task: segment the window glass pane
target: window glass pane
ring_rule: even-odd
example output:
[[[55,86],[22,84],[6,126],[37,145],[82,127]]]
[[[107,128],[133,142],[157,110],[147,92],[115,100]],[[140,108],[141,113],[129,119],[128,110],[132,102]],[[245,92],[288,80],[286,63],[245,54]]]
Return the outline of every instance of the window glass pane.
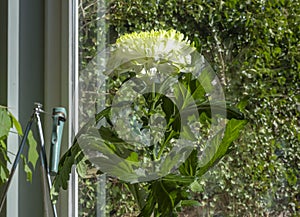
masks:
[[[128,185],[114,177],[100,173],[91,162],[86,177],[79,180],[79,200],[80,216],[137,216],[142,206],[161,212],[171,206],[178,216],[298,216],[300,211],[299,144],[299,81],[299,66],[297,52],[299,41],[292,35],[299,35],[299,27],[296,20],[299,13],[298,0],[284,4],[280,1],[248,1],[242,4],[236,1],[136,0],[79,0],[79,39],[80,127],[84,126],[109,104],[116,98],[132,99],[130,94],[133,89],[141,92],[142,97],[134,99],[150,106],[145,110],[133,103],[129,105],[138,111],[127,116],[131,118],[130,124],[120,121],[123,125],[117,136],[109,131],[105,131],[106,139],[118,143],[117,137],[127,138],[133,130],[137,138],[143,130],[157,135],[142,141],[148,145],[144,150],[135,145],[135,151],[150,153],[155,162],[161,155],[167,159],[163,152],[157,151],[155,144],[170,144],[181,135],[187,140],[196,138],[198,143],[188,155],[188,160],[180,168],[174,167],[173,177],[158,176],[164,181],[143,182],[136,185]],[[118,38],[127,33],[139,33],[145,31],[149,33],[132,35],[133,40],[125,46],[128,38],[117,45],[129,53],[133,50],[140,52],[135,59],[123,53],[111,62],[114,70],[126,77],[116,76],[109,82],[103,74],[103,65],[110,55],[108,49]],[[160,70],[166,72],[155,80],[166,78],[168,72],[178,72],[176,79],[180,81],[180,85],[167,84],[163,86],[152,80],[139,80],[143,74],[159,74]],[[189,116],[185,122],[175,121],[180,109],[188,105],[188,99],[193,99],[197,109],[196,117]],[[191,43],[194,53],[184,46],[176,56],[172,53],[179,39],[178,32],[183,33],[184,43]],[[127,158],[136,163],[141,156],[126,152]],[[118,109],[114,121],[119,121],[118,117],[126,114],[126,110]],[[193,67],[200,71],[196,80],[189,72]],[[174,91],[170,95],[163,93],[156,94],[157,89]],[[218,136],[210,134],[210,127],[216,125]],[[184,124],[190,124],[196,118],[200,124],[183,128]],[[134,188],[145,190],[142,195],[132,194]],[[159,132],[161,125],[169,127],[170,132]],[[246,127],[242,127],[245,117],[251,120]],[[146,48],[150,43],[162,43],[156,47]],[[134,82],[132,86],[121,86],[128,80]],[[156,128],[146,128],[153,119]],[[146,176],[145,170],[139,168],[135,170]],[[190,183],[188,178],[196,175],[200,175]],[[124,87],[126,94],[115,93]],[[157,108],[158,114],[153,115],[151,108]],[[156,41],[151,41],[152,37],[162,34]],[[235,137],[236,131],[240,127],[242,133]],[[152,52],[158,52],[157,56],[146,56]],[[180,107],[173,102],[181,98]],[[147,114],[139,120],[134,119],[141,114]],[[117,147],[109,143],[109,147],[114,151]],[[212,143],[217,144],[210,149],[206,145]],[[212,100],[216,95],[225,97]],[[206,155],[211,161],[204,163]],[[184,185],[188,185],[183,191],[179,191]],[[151,82],[153,90],[147,89]],[[153,138],[158,138],[153,146]],[[102,135],[103,129],[96,132]],[[172,115],[161,115],[168,112]],[[160,216],[157,212],[152,216]],[[223,142],[224,137],[229,141]],[[160,58],[164,54],[167,58]],[[136,76],[139,69],[140,76]],[[104,112],[101,117],[106,117]],[[100,121],[96,123],[102,126]]]
[[[87,122],[91,120],[96,111],[101,110],[102,106],[99,102],[103,101],[104,96],[99,93],[99,86],[104,85],[101,74],[95,65],[98,65],[101,59],[97,59],[97,55],[103,51],[107,46],[111,37],[108,32],[109,24],[108,26],[106,17],[108,11],[107,4],[104,0],[81,0],[78,5],[79,21],[79,25],[78,29],[79,35],[79,107],[79,128],[83,127]],[[92,165],[88,170],[88,174],[83,178],[79,178],[78,189],[78,213],[79,217],[122,216],[137,216],[137,205],[134,204],[132,196],[126,186],[116,179],[105,175],[106,174],[99,175],[96,170]],[[105,59],[105,54],[101,57]]]

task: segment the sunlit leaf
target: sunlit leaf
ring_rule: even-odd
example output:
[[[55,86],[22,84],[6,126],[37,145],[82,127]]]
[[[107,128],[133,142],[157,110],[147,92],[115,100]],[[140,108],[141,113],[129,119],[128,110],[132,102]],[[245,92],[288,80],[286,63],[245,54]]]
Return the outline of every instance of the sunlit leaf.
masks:
[[[0,107],[0,138],[1,138],[8,135],[9,131],[11,127],[11,120],[9,114],[5,108]]]
[[[23,134],[23,133],[21,125],[17,119],[10,113],[10,116],[12,120],[14,128],[15,128],[17,132],[21,137]]]
[[[39,156],[37,149],[37,143],[35,139],[34,138],[32,131],[29,131],[28,138],[27,136],[27,141],[29,146],[28,153],[28,163],[29,161],[32,165],[34,169],[35,168],[37,160],[38,160]]]

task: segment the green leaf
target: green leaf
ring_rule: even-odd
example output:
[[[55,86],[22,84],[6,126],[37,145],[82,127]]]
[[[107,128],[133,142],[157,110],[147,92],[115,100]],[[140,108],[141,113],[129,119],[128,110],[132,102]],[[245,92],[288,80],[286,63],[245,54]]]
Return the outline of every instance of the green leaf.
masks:
[[[59,163],[59,166],[58,173],[55,177],[53,181],[53,185],[51,191],[51,199],[54,203],[57,201],[58,197],[59,191],[61,187],[66,190],[68,186],[68,182],[72,168],[73,165],[82,163],[83,159],[84,159],[84,155],[76,139],[75,140],[72,147],[64,154]]]
[[[129,156],[129,157],[126,158],[126,160],[133,161],[134,162],[138,162],[139,161],[138,157],[139,157],[137,153],[135,152],[131,152]]]
[[[7,168],[6,162],[3,162],[1,159],[0,162],[0,185],[6,182],[9,175],[9,170]]]
[[[13,113],[9,113],[10,116],[13,123],[13,125],[17,132],[20,136],[23,136],[23,133],[21,125],[17,120],[12,114]]]
[[[232,119],[228,121],[223,137],[223,132],[221,131],[211,139],[204,150],[198,163],[199,167],[198,166],[197,176],[200,177],[205,173],[207,172],[209,168],[213,167],[227,152],[229,148],[233,141],[239,137],[240,132],[244,127],[247,122],[247,120],[240,120]]]
[[[184,104],[187,106],[191,104],[192,103],[198,104],[200,101],[200,103],[206,100],[206,98],[205,94],[211,91],[211,81],[211,76],[208,76],[207,72],[209,72],[207,70],[203,70],[199,76],[199,78],[195,78],[193,74],[191,73],[185,73],[179,80],[180,84],[184,86],[186,91],[182,92],[185,102]]]
[[[198,110],[199,114],[205,113],[208,117],[212,118],[212,109],[214,113],[214,115],[219,115],[225,117],[223,118],[232,119],[244,120],[245,118],[244,114],[238,109],[234,107],[227,105],[227,103],[225,102],[204,102],[200,104],[195,106],[195,105],[189,107],[182,111],[181,115],[187,116],[191,114],[196,110]]]
[[[196,179],[190,186],[191,190],[194,192],[203,192],[204,189],[203,188]]]
[[[175,106],[173,102],[169,98],[165,97],[162,97],[162,108],[164,112],[166,115],[166,119],[169,123],[171,117],[174,116],[176,109],[175,111]]]
[[[206,67],[205,70],[202,71],[197,80],[199,80],[201,83],[201,87],[206,91],[204,92],[209,93],[211,92],[213,88],[212,84],[211,84],[214,78],[214,73],[212,73],[211,69],[208,67]]]
[[[32,182],[32,171],[28,164],[27,165],[27,161],[26,159],[22,154],[21,157],[23,161],[23,165],[24,171],[26,174],[26,180]]]
[[[82,157],[84,158],[76,164],[76,170],[79,176],[81,177],[85,177],[87,173],[88,168],[88,164],[86,162],[87,158],[86,160],[86,157]]]
[[[194,134],[191,130],[189,126],[185,125],[183,125],[182,130],[180,134],[181,138],[191,141],[196,141],[197,139]]]
[[[154,191],[150,191],[150,193],[149,193],[147,198],[146,203],[140,213],[138,217],[151,217],[155,207],[156,203],[154,196],[155,192]]]
[[[27,140],[29,146],[28,153],[28,163],[29,161],[32,165],[34,169],[35,168],[37,160],[38,160],[39,156],[37,149],[37,143],[35,139],[34,138],[32,131],[29,131],[28,137]]]
[[[191,176],[187,176],[175,174],[169,174],[161,179],[164,181],[168,181],[170,182],[172,181],[177,183],[181,185],[189,185],[194,181],[195,177]]]
[[[8,137],[7,136],[11,127],[11,120],[9,114],[5,108],[0,107],[0,138],[4,137]]]
[[[169,186],[165,186],[164,182],[160,181],[159,181],[152,183],[152,186],[151,190],[154,191],[155,196],[155,200],[156,200],[158,205],[158,209],[161,213],[162,216],[170,216],[171,213],[173,213],[175,202],[175,198],[170,194],[171,190]]]
[[[110,118],[109,117],[111,111],[111,107],[108,107],[106,108],[100,112],[95,115],[95,119],[97,123],[104,117],[106,118]],[[83,127],[78,134],[80,134],[81,131],[82,133],[85,129],[85,127]],[[85,126],[89,126],[88,124]]]
[[[236,107],[242,111],[244,111],[247,105],[248,105],[249,99],[247,98],[243,98],[245,99],[241,99],[238,103]]]
[[[148,195],[146,191],[143,186],[142,187],[140,183],[130,184],[126,184],[126,185],[134,197],[136,202],[141,210],[143,209],[146,204],[146,200]]]
[[[193,200],[182,200],[181,203],[182,206],[200,206],[201,205],[199,201]]]
[[[0,145],[1,143],[0,149],[1,153],[0,155],[3,159],[5,162],[10,162],[10,160],[7,154],[7,147],[6,143],[2,140],[0,140]],[[0,161],[2,160],[0,157]]]
[[[180,164],[179,170],[182,175],[187,176],[195,176],[197,168],[198,155],[198,151],[197,150],[193,150],[189,156],[186,160],[181,166]]]
[[[167,182],[172,185],[169,185],[164,182],[160,180],[156,181],[154,181],[151,185],[149,189],[150,192],[147,198],[147,201],[140,214],[139,213],[139,217],[150,217],[154,211],[157,215],[158,213],[160,214],[156,216],[172,216],[173,211],[174,209],[176,193],[175,195],[171,193],[174,188],[174,186],[175,182]]]
[[[182,84],[178,83],[174,84],[176,85],[173,85],[175,100],[176,103],[175,103],[179,110],[181,110],[182,107],[184,103],[184,98],[186,94],[186,90]]]

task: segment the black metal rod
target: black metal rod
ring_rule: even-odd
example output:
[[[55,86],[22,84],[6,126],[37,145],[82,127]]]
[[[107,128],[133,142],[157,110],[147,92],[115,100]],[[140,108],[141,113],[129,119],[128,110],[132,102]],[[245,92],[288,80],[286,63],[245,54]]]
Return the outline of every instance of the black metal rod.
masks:
[[[22,152],[23,152],[24,147],[26,143],[27,138],[33,122],[34,121],[35,111],[31,116],[30,121],[29,121],[25,130],[24,135],[20,144],[19,149],[15,158],[14,162],[12,166],[10,175],[4,189],[1,199],[0,212],[2,211],[3,206],[6,199],[8,190],[12,180],[14,174],[20,160]]]
[[[41,121],[40,119],[39,112],[36,113],[37,124],[40,140],[40,154],[41,164],[43,177],[43,181],[44,183],[46,178],[47,180],[47,188],[43,182],[44,190],[44,195],[45,209],[47,209],[47,205],[46,200],[47,202],[46,194],[47,196],[47,189],[48,191],[49,199],[51,204],[54,217],[57,217],[57,211],[55,205],[52,203],[50,195],[50,191],[52,187],[52,183],[47,162],[46,152],[44,143],[44,139]]]

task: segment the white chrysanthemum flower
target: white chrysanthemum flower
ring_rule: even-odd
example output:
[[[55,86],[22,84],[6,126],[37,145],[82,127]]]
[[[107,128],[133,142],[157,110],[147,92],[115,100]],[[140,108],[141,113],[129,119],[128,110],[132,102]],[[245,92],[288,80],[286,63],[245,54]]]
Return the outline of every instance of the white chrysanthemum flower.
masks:
[[[184,36],[183,34],[174,30],[164,31],[166,30],[161,30],[157,31],[154,31],[126,34],[120,37],[112,48],[108,62],[106,74],[119,74],[128,71],[134,71],[138,75],[140,74],[152,76],[153,73],[172,74],[182,71],[187,71],[187,69],[191,64],[192,59],[191,54],[196,50]]]

